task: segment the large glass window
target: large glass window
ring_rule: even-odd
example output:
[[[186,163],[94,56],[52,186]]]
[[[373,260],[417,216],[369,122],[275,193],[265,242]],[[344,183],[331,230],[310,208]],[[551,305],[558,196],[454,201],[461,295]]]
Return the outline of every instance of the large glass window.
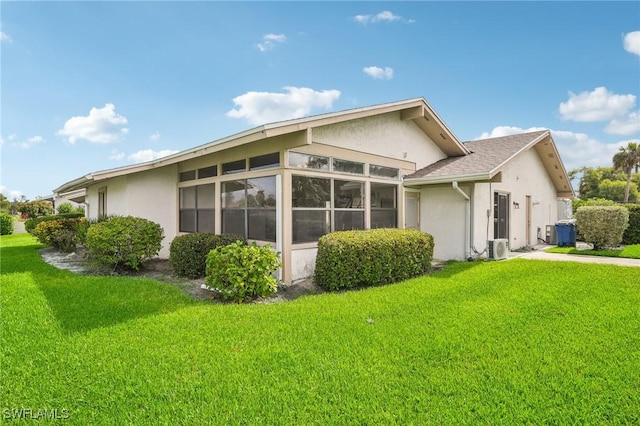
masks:
[[[225,163],[222,166],[222,175],[227,174],[238,173],[246,171],[246,161],[247,160],[244,159],[235,161],[231,162]]]
[[[195,170],[191,170],[189,171],[181,172],[179,175],[179,181],[182,182],[188,181],[197,179],[196,178],[196,172]]]
[[[265,177],[224,182],[222,186],[222,232],[242,235],[249,239],[265,241],[276,241],[276,176]]]
[[[364,194],[364,182],[358,181],[336,180],[333,181],[334,193],[334,222],[333,231],[357,229],[364,229],[364,206],[363,202]]]
[[[276,153],[274,153],[253,157],[249,159],[249,164],[250,170],[257,170],[269,168],[276,167],[280,165],[280,155],[277,151]]]
[[[371,228],[397,228],[397,185],[393,185],[376,183],[371,183],[370,188],[371,200],[370,204]]]
[[[338,159],[334,158],[333,161],[333,171],[338,172],[355,174],[364,175],[364,164],[362,163],[345,160]]]
[[[179,189],[179,203],[180,207],[179,214],[179,232],[199,232],[214,233],[215,197],[215,184],[208,184],[183,188]]]
[[[375,165],[371,164],[369,167],[369,172],[370,176],[380,177],[387,178],[391,178],[398,179],[399,169],[395,168],[388,167]]]
[[[289,152],[289,166],[296,168],[302,168],[322,170],[329,171],[329,158],[327,157],[305,154],[294,152]]]
[[[198,170],[198,179],[200,179],[217,176],[217,167],[218,166],[215,165],[207,167],[199,169]]]

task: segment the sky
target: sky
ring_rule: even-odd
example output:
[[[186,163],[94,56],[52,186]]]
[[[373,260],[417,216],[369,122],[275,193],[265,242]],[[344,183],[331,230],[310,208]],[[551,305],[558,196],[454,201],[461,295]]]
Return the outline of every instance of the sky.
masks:
[[[550,129],[567,170],[587,166],[610,166],[613,153],[630,141],[640,141],[640,2],[377,2],[1,2],[0,7],[0,119],[0,191],[11,199],[24,195],[29,199],[50,195],[54,188],[91,172],[147,161],[204,144],[269,122],[423,97],[461,141],[497,136],[544,128]]]

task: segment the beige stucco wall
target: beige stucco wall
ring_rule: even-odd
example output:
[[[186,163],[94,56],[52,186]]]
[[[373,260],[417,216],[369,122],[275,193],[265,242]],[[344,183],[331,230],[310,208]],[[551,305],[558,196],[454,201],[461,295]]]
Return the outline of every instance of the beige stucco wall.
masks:
[[[527,238],[526,214],[527,210],[527,195],[530,196],[531,221],[529,239],[531,245],[537,244],[538,228],[542,229],[540,235],[544,239],[546,225],[554,225],[557,221],[557,198],[555,188],[535,150],[530,149],[508,163],[502,170],[502,182],[489,184],[485,183],[476,185],[474,193],[474,230],[473,237],[476,248],[480,251],[486,246],[486,239],[494,239],[493,230],[493,193],[497,191],[509,194],[510,199],[509,208],[509,246],[512,251],[526,246]],[[490,211],[488,236],[486,210]],[[518,205],[516,209],[514,202]]]
[[[312,277],[315,269],[315,261],[317,253],[317,248],[307,248],[305,249],[295,249],[291,251],[291,281],[295,283],[295,281]]]
[[[422,188],[420,195],[420,222],[421,230],[430,234],[434,237],[434,259],[447,260],[451,259],[460,260],[465,260],[465,215],[466,203],[464,198],[450,185],[439,185]],[[460,185],[465,192],[469,194],[469,187]]]
[[[346,149],[373,154],[384,157],[414,162],[419,169],[446,157],[446,156],[412,120],[401,120],[400,111],[316,128],[314,128],[312,134],[313,142],[338,146]]]

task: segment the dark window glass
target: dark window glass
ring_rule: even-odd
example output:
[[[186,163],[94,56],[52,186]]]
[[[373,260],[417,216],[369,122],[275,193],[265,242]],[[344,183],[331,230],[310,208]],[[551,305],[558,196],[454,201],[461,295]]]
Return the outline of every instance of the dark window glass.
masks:
[[[222,174],[229,174],[242,172],[246,171],[246,160],[242,159],[237,161],[222,164]]]
[[[276,242],[276,209],[250,209],[248,212],[248,238],[250,239]]]
[[[276,176],[265,177],[232,181],[223,183],[222,192],[222,222],[223,232],[230,232],[242,235],[250,239],[265,241],[276,241]]]
[[[371,165],[369,167],[369,172],[370,176],[389,178],[398,178],[399,170],[400,169],[387,167],[383,166]]]
[[[336,210],[334,213],[334,231],[338,231],[358,229],[364,229],[364,211],[352,211]]]
[[[364,175],[364,164],[362,163],[344,160],[337,159],[333,158],[333,172],[339,172],[357,174]]]
[[[306,176],[292,176],[292,207],[298,207],[321,208],[329,208],[331,199],[330,188],[331,183],[330,179],[310,177]]]
[[[209,167],[198,169],[198,179],[200,179],[217,176],[217,166],[214,165]]]
[[[371,190],[371,201],[370,205],[371,209],[371,228],[393,228],[397,227],[397,185],[392,185],[375,183],[371,183],[370,192]]]
[[[207,184],[205,185],[200,185],[196,187],[197,194],[197,209],[215,209],[215,184]]]
[[[207,184],[183,188],[179,189],[179,203],[180,207],[179,218],[179,232],[205,232],[214,233],[215,184]]]
[[[364,182],[338,180],[334,180],[334,208],[349,208],[364,209],[363,201],[364,187]]]
[[[197,213],[197,231],[207,233],[215,233],[215,226],[214,228],[215,220],[215,210],[201,210],[199,209]]]
[[[245,221],[246,209],[222,209],[222,231],[225,233],[232,233],[244,236],[246,236],[245,229]]]
[[[257,170],[269,168],[276,167],[280,165],[280,156],[278,152],[264,155],[250,158],[249,162],[250,166],[250,170]]]
[[[179,232],[196,232],[196,209],[187,209],[185,210],[180,210],[179,215]]]
[[[194,170],[190,170],[192,171],[181,172],[179,176],[179,181],[182,182],[186,181],[195,180],[196,178],[196,171]]]
[[[246,194],[245,185],[246,187],[246,180],[237,180],[222,183],[222,208],[245,208],[246,206],[245,198]]]
[[[371,229],[382,228],[397,228],[397,210],[375,210],[371,209]]]
[[[289,152],[289,166],[293,168],[305,168],[323,170],[329,170],[329,158],[327,157],[304,154],[293,152]]]
[[[292,235],[293,243],[315,242],[322,236],[330,232],[330,210],[294,210],[292,219],[293,219]]]
[[[268,177],[247,179],[246,183],[247,191],[247,206],[250,208],[276,208],[276,187],[275,189],[276,180],[274,176]]]

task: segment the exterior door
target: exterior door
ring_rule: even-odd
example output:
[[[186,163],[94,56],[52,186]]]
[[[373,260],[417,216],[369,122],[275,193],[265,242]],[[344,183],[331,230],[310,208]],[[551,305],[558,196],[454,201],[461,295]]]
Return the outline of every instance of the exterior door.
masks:
[[[405,229],[420,229],[420,192],[405,192],[405,220],[404,225]]]
[[[509,221],[509,196],[506,194],[496,192],[494,195],[494,239],[508,239]]]

